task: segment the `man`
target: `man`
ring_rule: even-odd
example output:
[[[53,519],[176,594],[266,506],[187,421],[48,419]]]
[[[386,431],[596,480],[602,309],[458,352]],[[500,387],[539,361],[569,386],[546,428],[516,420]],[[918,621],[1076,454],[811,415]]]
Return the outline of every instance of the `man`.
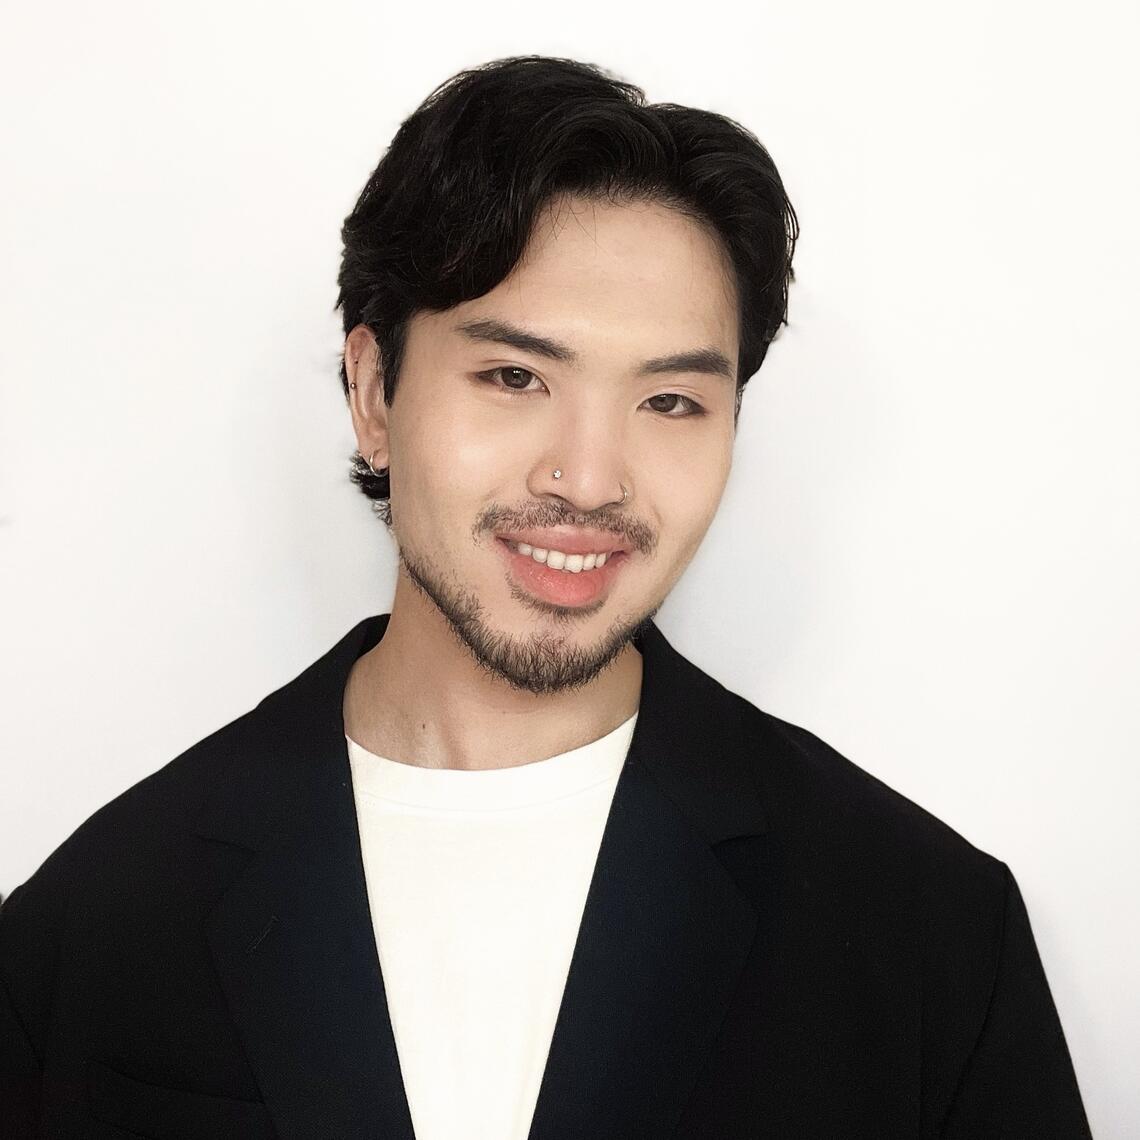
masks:
[[[390,528],[400,557],[392,612],[363,620],[294,680],[101,810],[0,911],[5,1136],[352,1137],[489,1140],[679,1137],[1083,1137],[1088,1131],[1070,1060],[1020,895],[1009,869],[797,727],[767,715],[683,659],[651,621],[704,538],[728,479],[741,394],[785,316],[797,222],[771,159],[752,135],[724,117],[672,105],[646,106],[639,91],[581,63],[532,57],[499,61],[449,80],[404,123],[345,224],[340,293],[346,336],[342,379],[359,447],[351,474]]]

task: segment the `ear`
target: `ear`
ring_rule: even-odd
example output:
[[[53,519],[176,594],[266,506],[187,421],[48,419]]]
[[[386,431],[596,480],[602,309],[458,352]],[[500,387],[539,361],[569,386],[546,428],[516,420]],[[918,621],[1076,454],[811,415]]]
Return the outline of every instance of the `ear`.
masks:
[[[373,332],[366,326],[360,323],[347,335],[344,352],[345,371],[350,385],[349,396],[350,409],[359,452],[366,459],[373,455],[372,466],[378,469],[389,466],[389,451],[388,408],[383,399],[382,382],[378,349]]]

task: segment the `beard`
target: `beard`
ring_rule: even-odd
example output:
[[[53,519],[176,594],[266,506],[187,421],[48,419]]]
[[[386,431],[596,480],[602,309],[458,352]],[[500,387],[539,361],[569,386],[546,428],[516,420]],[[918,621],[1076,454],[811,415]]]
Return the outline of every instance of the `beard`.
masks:
[[[430,565],[400,547],[399,560],[412,583],[439,610],[458,639],[481,669],[507,683],[512,689],[543,695],[581,688],[600,675],[643,630],[659,610],[663,600],[640,616],[615,620],[599,642],[588,647],[569,643],[566,635],[544,630],[516,637],[490,627],[477,594],[449,582]],[[515,599],[565,626],[596,612],[604,602],[604,598],[589,606],[568,607],[542,602],[512,586]]]

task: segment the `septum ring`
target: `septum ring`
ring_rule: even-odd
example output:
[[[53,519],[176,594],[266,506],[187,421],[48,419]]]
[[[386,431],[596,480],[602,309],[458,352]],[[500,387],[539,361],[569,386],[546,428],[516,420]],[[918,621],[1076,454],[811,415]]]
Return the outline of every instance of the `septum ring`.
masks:
[[[625,504],[629,496],[628,490],[619,482],[623,492],[623,496],[618,506]],[[562,475],[561,469],[554,469],[553,474],[553,478],[560,479]]]

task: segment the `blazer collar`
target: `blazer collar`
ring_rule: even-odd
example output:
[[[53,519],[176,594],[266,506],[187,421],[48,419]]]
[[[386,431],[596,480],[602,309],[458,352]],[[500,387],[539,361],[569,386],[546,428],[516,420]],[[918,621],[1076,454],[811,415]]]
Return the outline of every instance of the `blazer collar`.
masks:
[[[742,722],[745,703],[675,651],[652,621],[645,622],[634,641],[644,659],[639,716],[602,838],[530,1132],[531,1140],[669,1135],[676,1125],[755,938],[758,915],[714,851],[724,840],[759,835],[766,831],[755,757]],[[412,1140],[413,1135],[369,913],[342,715],[343,692],[353,663],[383,637],[389,614],[365,618],[319,659],[236,723],[230,767],[198,820],[198,835],[249,849],[250,861],[207,918],[206,932],[222,984],[277,1130],[283,1138],[322,1135]]]
[[[351,786],[342,712],[343,694],[353,664],[382,640],[390,613],[365,618],[293,680],[272,693],[236,723],[239,731],[229,778],[209,797],[195,829],[202,835],[256,850],[307,834],[327,834],[330,829],[355,829],[355,811],[344,811],[351,802]],[[643,657],[643,676],[638,718],[626,761],[645,768],[711,846],[737,836],[763,834],[767,828],[753,752],[745,743],[740,724],[742,700],[678,653],[651,619],[643,623],[633,642]]]

